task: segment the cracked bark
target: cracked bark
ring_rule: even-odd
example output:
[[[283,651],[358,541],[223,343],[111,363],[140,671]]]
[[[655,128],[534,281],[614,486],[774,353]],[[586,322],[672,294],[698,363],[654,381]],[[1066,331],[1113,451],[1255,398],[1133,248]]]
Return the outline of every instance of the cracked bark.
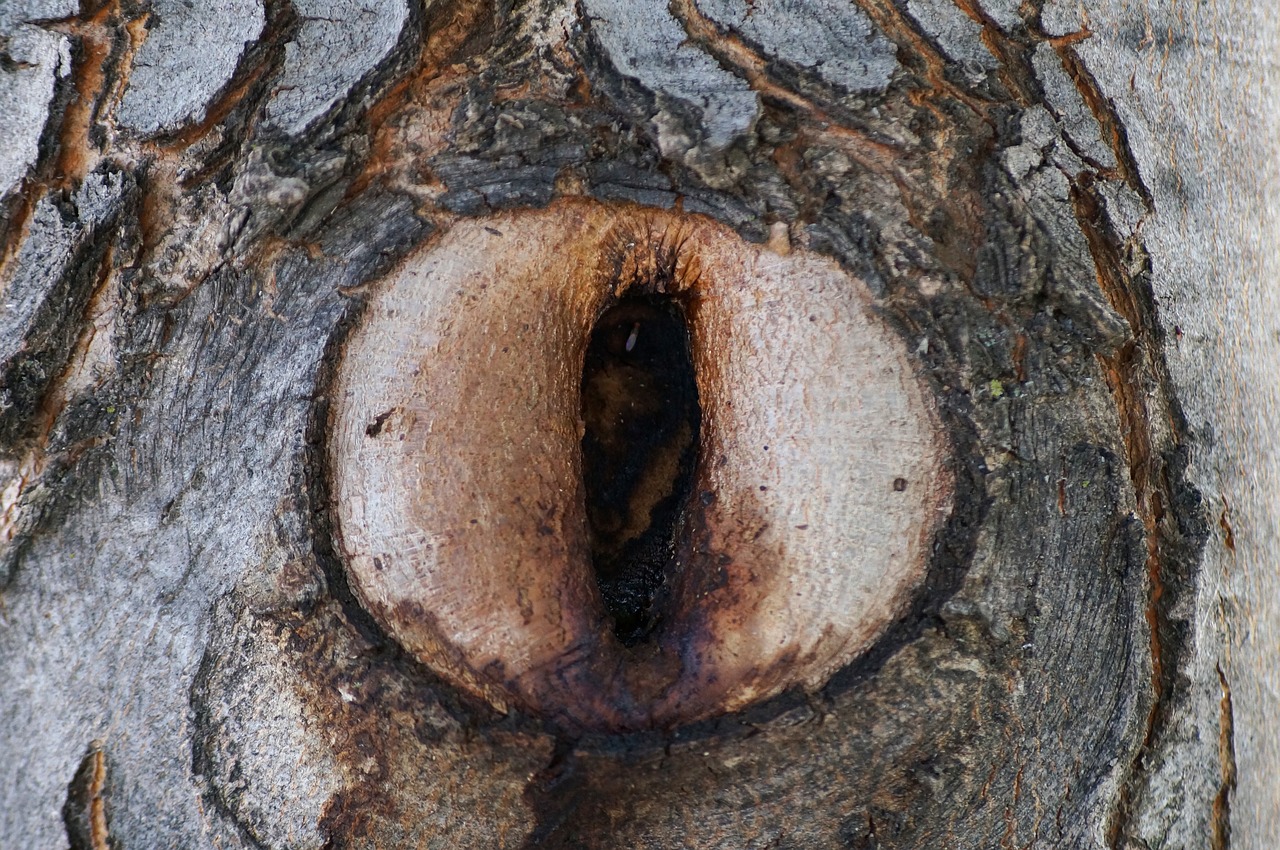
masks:
[[[228,4],[220,31],[216,14],[176,3],[23,1],[0,8],[0,101],[43,116],[40,126],[0,122],[0,214],[0,683],[0,846],[141,847],[956,847],[1265,848],[1280,830],[1274,644],[1280,629],[1275,569],[1280,476],[1274,421],[1280,300],[1267,284],[1277,273],[1276,26],[1263,2],[1212,4],[966,0],[792,4],[779,2],[389,3],[375,13],[346,0]],[[788,692],[724,717],[620,735],[569,732],[517,710],[504,714],[454,688],[397,645],[352,593],[336,541],[327,449],[334,373],[375,282],[461,221],[563,204],[571,197],[713,219],[752,243],[824,255],[864,282],[930,388],[950,438],[956,493],[923,587],[901,620],[817,691]]]

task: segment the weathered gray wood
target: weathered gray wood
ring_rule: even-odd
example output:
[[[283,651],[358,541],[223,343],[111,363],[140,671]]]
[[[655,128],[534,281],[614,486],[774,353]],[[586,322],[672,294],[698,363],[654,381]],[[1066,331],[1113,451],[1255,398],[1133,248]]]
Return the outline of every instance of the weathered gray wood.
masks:
[[[0,9],[0,137],[5,143],[0,149],[0,198],[10,192],[36,161],[38,144],[54,92],[55,81],[70,74],[69,42],[63,37],[27,23],[21,9]]]
[[[1264,2],[875,0],[846,4],[719,0],[370,4],[325,0],[288,4],[109,4],[78,17],[72,3],[25,1],[0,5],[0,193],[5,231],[0,308],[0,847],[829,847],[1269,848],[1280,830],[1277,539],[1280,300],[1266,284],[1279,271],[1275,11]],[[828,256],[864,282],[929,387],[949,436],[955,494],[919,595],[870,649],[824,683],[692,725],[582,736],[544,715],[501,712],[458,691],[395,643],[353,595],[335,532],[330,390],[374,282],[461,222],[576,197],[712,218],[745,239]]]
[[[1231,847],[1268,847],[1280,836],[1280,734],[1280,691],[1277,687],[1280,583],[1276,557],[1280,485],[1278,352],[1280,305],[1274,284],[1280,263],[1277,247],[1277,61],[1280,39],[1273,10],[1238,3],[1189,11],[1175,5],[1153,7],[1136,29],[1129,9],[1117,1],[1091,7],[1088,22],[1095,35],[1076,48],[1116,109],[1155,205],[1152,213],[1122,213],[1147,248],[1168,367],[1186,418],[1192,462],[1188,475],[1206,502],[1212,533],[1195,590],[1177,605],[1194,635],[1180,670],[1188,684],[1173,704],[1149,765],[1152,790],[1140,800],[1137,819],[1154,846],[1203,846],[1205,799],[1213,789],[1211,777],[1195,778],[1194,765],[1219,757],[1222,782],[1213,805],[1215,815],[1230,809]]]
[[[884,90],[898,66],[895,45],[876,28],[863,10],[854,5],[822,0],[811,3],[778,2],[756,5],[740,0],[696,0],[694,8],[722,27],[762,47],[767,57],[798,66],[849,92]]]
[[[329,110],[349,97],[360,81],[392,52],[409,20],[409,10],[404,0],[370,4],[349,0],[295,0],[292,6],[299,18],[296,34],[284,46],[284,63],[264,113],[266,123],[293,135],[302,133]]]
[[[266,23],[261,0],[235,0],[221,5],[185,3],[180,0],[158,0],[152,7],[146,37],[133,60],[125,93],[116,115],[120,125],[145,135],[178,130],[187,123],[202,121],[206,116],[206,108],[231,79],[244,56],[245,48],[259,38]]]
[[[655,123],[660,149],[667,155],[690,161],[716,156],[753,129],[759,114],[759,99],[746,82],[716,65],[712,58],[687,41],[686,33],[664,8],[657,4],[633,4],[616,0],[592,0],[584,6],[591,34],[598,42],[602,52],[618,74],[636,82],[657,99],[657,112],[646,116]]]

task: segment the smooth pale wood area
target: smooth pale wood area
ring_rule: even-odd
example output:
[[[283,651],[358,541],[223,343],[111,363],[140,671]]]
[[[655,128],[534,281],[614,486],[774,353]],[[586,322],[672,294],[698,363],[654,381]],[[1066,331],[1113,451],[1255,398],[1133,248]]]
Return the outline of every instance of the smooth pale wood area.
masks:
[[[903,609],[925,574],[933,537],[950,499],[947,447],[923,382],[914,374],[903,340],[871,311],[867,288],[827,258],[767,252],[708,220],[627,206],[567,201],[550,209],[461,223],[379,283],[345,350],[336,385],[329,456],[342,550],[353,585],[365,605],[402,644],[438,673],[500,706],[512,703],[592,729],[668,725],[722,713],[795,686],[814,688],[864,650]],[[691,539],[666,621],[649,643],[627,651],[608,628],[591,570],[581,482],[579,382],[589,329],[612,295],[654,283],[686,303],[704,424],[700,458],[685,536]]]

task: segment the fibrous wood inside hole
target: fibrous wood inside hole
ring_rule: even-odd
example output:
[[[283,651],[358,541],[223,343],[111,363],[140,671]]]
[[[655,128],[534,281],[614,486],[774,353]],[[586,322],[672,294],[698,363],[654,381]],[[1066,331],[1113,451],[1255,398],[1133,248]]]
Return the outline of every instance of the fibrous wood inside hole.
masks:
[[[701,415],[686,322],[677,302],[655,296],[627,297],[607,309],[596,322],[586,351],[582,382],[582,411],[585,429],[582,442],[584,486],[593,566],[606,611],[613,620],[615,633],[624,644],[636,644],[649,636],[662,616],[663,588],[675,564],[676,543],[696,464]]]

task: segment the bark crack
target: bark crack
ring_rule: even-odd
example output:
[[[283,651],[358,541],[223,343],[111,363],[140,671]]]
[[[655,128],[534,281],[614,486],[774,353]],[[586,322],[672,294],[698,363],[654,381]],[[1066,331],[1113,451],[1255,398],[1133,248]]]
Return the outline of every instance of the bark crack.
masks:
[[[870,133],[833,116],[812,100],[773,81],[768,72],[767,61],[736,36],[720,32],[716,24],[697,10],[694,0],[671,0],[671,11],[691,40],[728,69],[744,78],[752,90],[766,98],[782,104],[809,118],[813,124],[824,127],[826,133],[854,144],[853,148],[844,147],[844,151],[874,172],[892,176],[900,169],[886,161],[901,152],[895,146],[877,139]]]
[[[1211,850],[1227,850],[1230,845],[1230,798],[1236,787],[1237,772],[1234,743],[1234,716],[1230,684],[1220,665],[1215,665],[1221,691],[1219,715],[1219,734],[1218,743],[1221,783],[1213,802],[1211,820],[1212,833],[1210,839]]]
[[[1154,201],[1150,190],[1144,182],[1128,142],[1127,133],[1114,105],[1103,93],[1100,86],[1072,46],[1075,42],[1062,39],[1047,39],[1062,61],[1063,67],[1101,128],[1103,138],[1112,151],[1118,164],[1115,169],[1100,168],[1091,162],[1101,175],[1108,178],[1117,177],[1123,181],[1140,196],[1148,209],[1154,208]]]
[[[1147,547],[1145,562],[1149,591],[1144,613],[1148,626],[1152,702],[1145,719],[1141,742],[1122,785],[1116,809],[1107,830],[1109,846],[1119,849],[1145,780],[1144,756],[1160,744],[1178,688],[1179,669],[1187,648],[1174,613],[1190,584],[1184,565],[1188,553],[1178,550],[1178,529],[1191,524],[1190,517],[1169,515],[1179,510],[1176,488],[1188,486],[1168,460],[1184,442],[1185,427],[1165,363],[1154,352],[1160,351],[1160,333],[1154,300],[1145,267],[1136,274],[1126,269],[1125,246],[1119,244],[1088,179],[1073,188],[1071,199],[1095,263],[1098,283],[1109,303],[1129,324],[1134,338],[1113,353],[1097,355],[1119,414],[1123,446]],[[1128,250],[1141,253],[1137,244],[1130,244]]]
[[[118,843],[110,835],[105,799],[107,787],[107,764],[102,741],[93,741],[90,746],[67,789],[67,795],[62,812],[67,837],[71,850],[118,850]]]

